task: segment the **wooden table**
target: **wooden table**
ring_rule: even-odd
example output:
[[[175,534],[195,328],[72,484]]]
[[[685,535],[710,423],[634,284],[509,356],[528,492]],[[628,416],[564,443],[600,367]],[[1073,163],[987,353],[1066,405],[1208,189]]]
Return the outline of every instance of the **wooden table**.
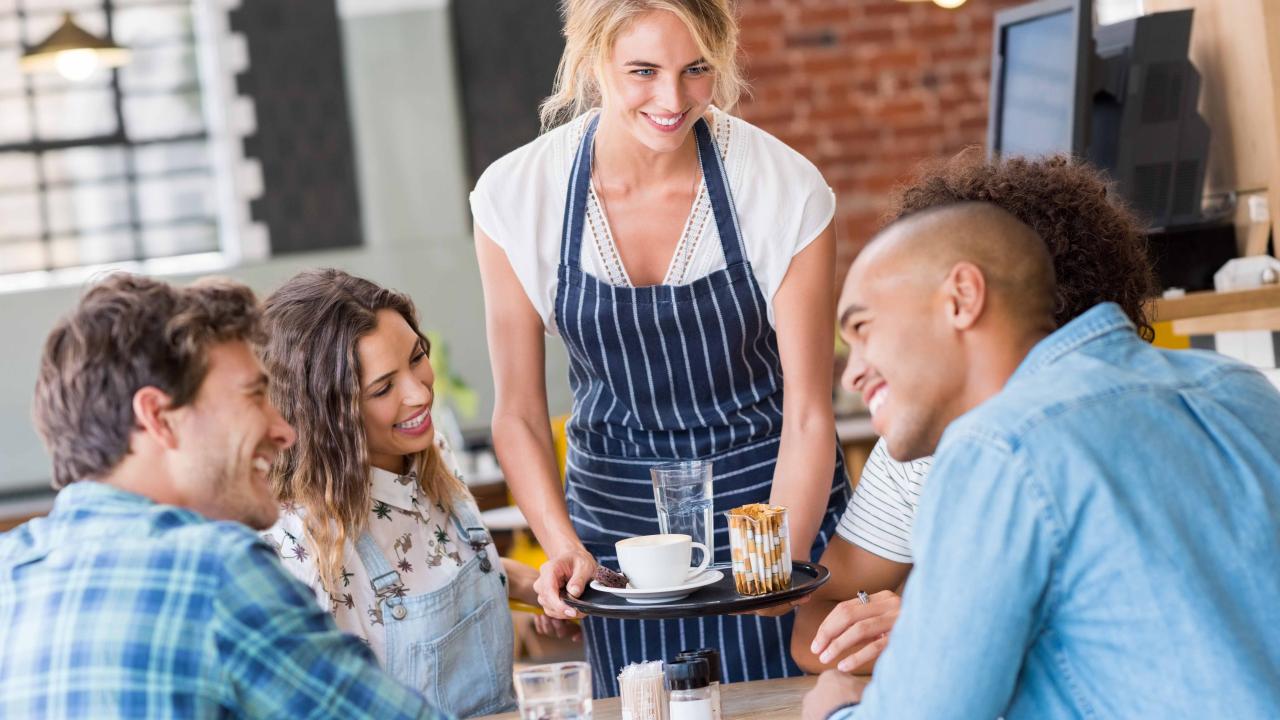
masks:
[[[725,720],[793,720],[799,717],[803,696],[817,682],[817,676],[803,676],[794,678],[737,683],[721,686],[722,713]],[[593,704],[593,720],[621,720],[619,698],[596,700]],[[513,712],[499,715],[487,716],[487,720],[518,720],[518,713]]]

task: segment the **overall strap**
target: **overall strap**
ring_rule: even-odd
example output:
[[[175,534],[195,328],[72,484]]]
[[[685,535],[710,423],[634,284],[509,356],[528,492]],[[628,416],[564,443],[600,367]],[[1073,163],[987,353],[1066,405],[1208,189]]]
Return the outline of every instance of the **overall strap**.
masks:
[[[381,597],[387,589],[403,584],[399,575],[387,561],[383,553],[377,546],[368,531],[365,531],[356,543],[356,549],[365,567],[376,596]]]
[[[599,113],[589,119],[578,149],[567,193],[562,229],[561,252],[561,266],[579,269],[587,200],[589,193],[594,138],[599,120]]]
[[[452,514],[452,520],[459,533],[460,538],[470,546],[479,559],[480,569],[487,574],[492,568],[492,563],[487,552],[487,546],[493,542],[491,535],[478,514],[472,512],[469,503],[457,502],[454,507]]]
[[[731,267],[745,260],[745,251],[741,238],[736,214],[728,184],[728,177],[723,162],[706,120],[699,117],[694,126],[700,166],[710,199],[718,233],[727,266]]]

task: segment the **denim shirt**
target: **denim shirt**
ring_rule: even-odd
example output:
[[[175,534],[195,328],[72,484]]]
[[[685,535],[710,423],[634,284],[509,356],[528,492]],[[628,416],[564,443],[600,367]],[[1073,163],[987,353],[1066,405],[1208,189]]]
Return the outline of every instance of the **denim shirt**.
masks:
[[[902,613],[860,705],[832,714],[834,718],[1150,718],[1280,718],[1280,394],[1255,370],[1212,353],[1159,350],[1142,341],[1116,305],[1098,305],[1035,346],[1000,393],[954,422],[944,434],[919,509],[912,545],[917,562],[904,594]]]

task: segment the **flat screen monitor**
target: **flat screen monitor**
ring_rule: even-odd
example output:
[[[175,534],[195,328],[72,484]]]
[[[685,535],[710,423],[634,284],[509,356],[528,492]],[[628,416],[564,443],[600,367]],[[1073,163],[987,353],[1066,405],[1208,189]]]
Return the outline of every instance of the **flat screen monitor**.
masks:
[[[1057,153],[1085,154],[1088,137],[1088,94],[1089,70],[1093,52],[1090,0],[1041,0],[996,14],[993,42],[993,64],[988,146],[992,154],[1036,156]]]

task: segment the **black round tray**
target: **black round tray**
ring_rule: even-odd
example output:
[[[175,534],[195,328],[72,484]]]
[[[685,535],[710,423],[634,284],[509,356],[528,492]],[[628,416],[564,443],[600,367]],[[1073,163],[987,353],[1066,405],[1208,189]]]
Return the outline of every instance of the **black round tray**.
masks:
[[[712,616],[752,611],[809,595],[828,581],[831,571],[815,563],[793,561],[792,587],[786,590],[755,596],[740,595],[736,590],[731,570],[727,565],[711,566],[724,574],[718,582],[699,589],[679,600],[658,604],[634,604],[621,597],[588,587],[580,597],[575,598],[562,593],[562,600],[575,609],[590,615],[623,619],[652,619]]]

